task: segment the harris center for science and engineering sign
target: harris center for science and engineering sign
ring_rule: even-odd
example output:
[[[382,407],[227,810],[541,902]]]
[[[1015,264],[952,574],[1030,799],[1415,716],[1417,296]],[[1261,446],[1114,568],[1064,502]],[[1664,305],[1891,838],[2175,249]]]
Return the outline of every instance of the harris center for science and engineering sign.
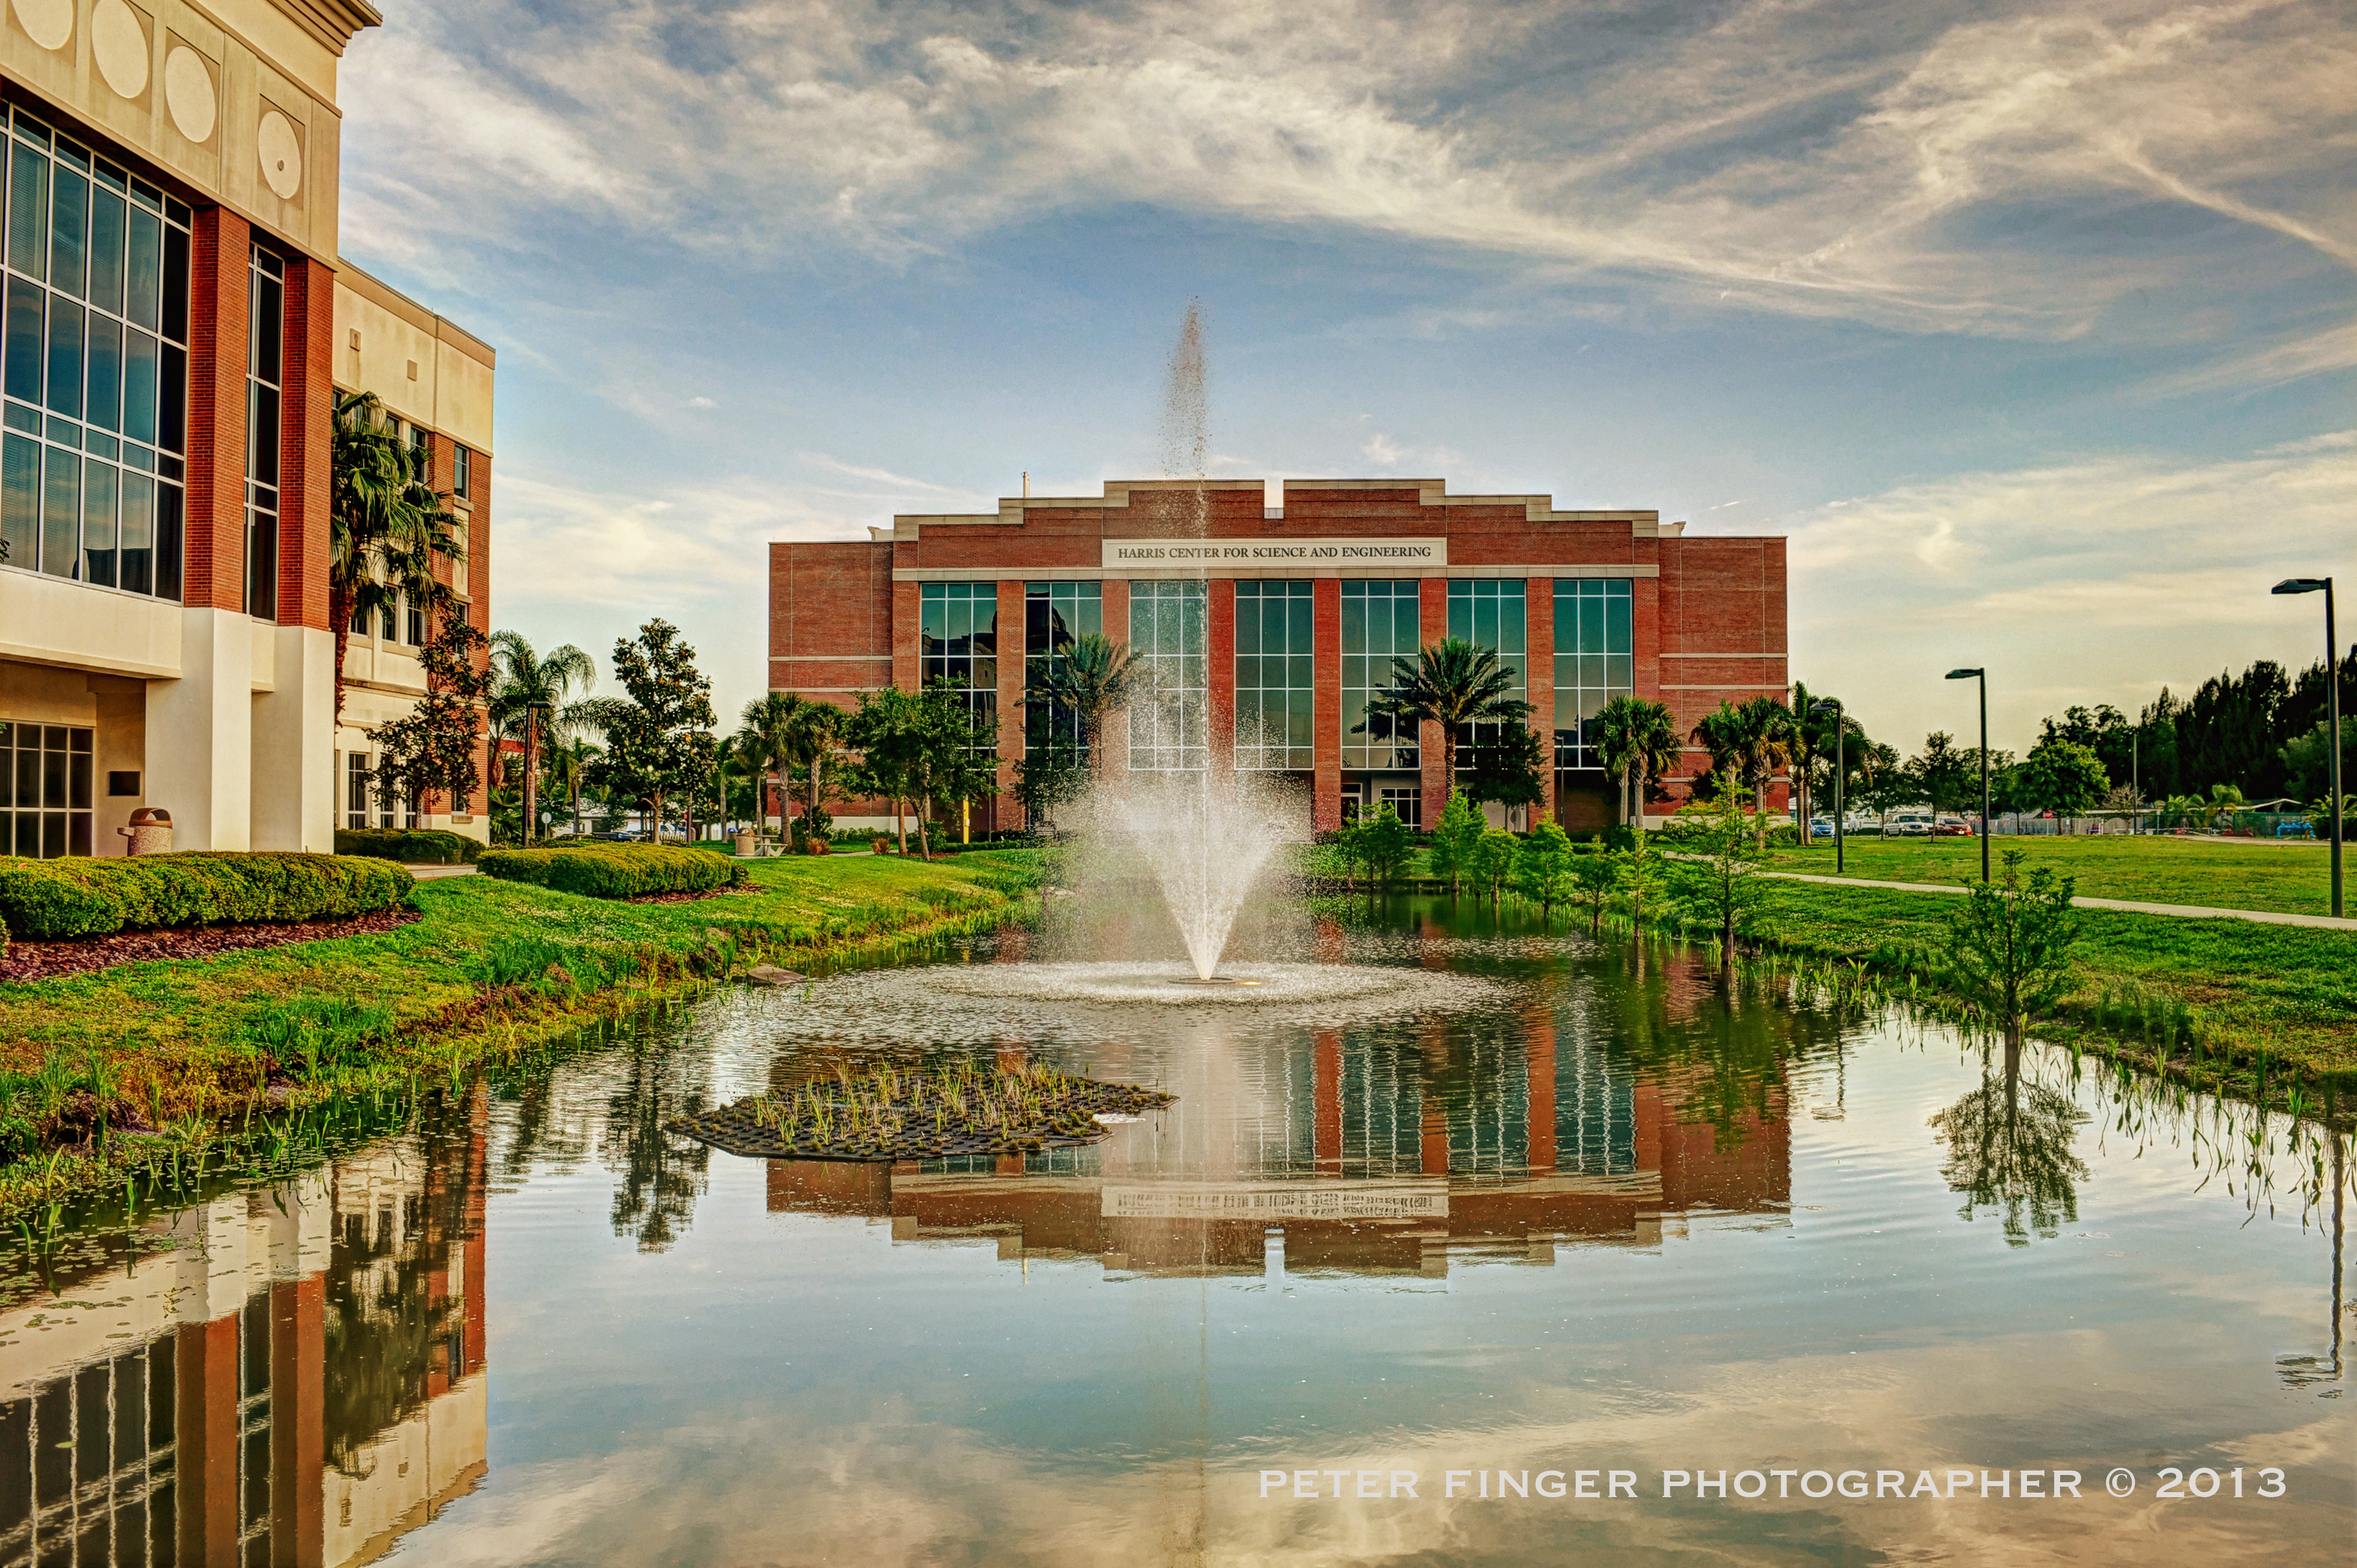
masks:
[[[1410,569],[1448,565],[1446,538],[1354,538],[1312,537],[1247,539],[1102,539],[1102,566],[1107,570],[1132,569],[1155,570],[1223,568],[1266,570],[1340,568]]]

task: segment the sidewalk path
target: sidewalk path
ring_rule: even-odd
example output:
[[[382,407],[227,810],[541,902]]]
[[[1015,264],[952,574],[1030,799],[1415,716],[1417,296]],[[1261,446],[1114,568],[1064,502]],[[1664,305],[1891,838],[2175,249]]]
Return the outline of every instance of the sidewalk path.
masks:
[[[418,881],[479,875],[479,868],[472,865],[463,864],[457,865],[429,863],[410,865],[406,867]]]
[[[2080,897],[2073,899],[2074,907],[2192,918],[2225,918],[2268,924],[2357,931],[2357,918],[2336,918],[2326,916],[2177,905]],[[1835,886],[1844,886],[1936,894],[1962,895],[1967,889],[1960,885],[1927,885],[1803,874],[1772,872],[1764,874],[1776,878]]]

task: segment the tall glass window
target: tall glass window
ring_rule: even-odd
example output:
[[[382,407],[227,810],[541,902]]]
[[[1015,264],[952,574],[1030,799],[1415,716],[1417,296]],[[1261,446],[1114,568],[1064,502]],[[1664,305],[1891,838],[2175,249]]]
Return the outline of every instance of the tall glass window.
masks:
[[[1247,769],[1307,770],[1313,767],[1312,584],[1307,580],[1239,581],[1235,585],[1236,709],[1235,767]]]
[[[928,583],[920,585],[920,676],[922,685],[943,680],[963,684],[965,702],[978,725],[996,713],[997,675],[997,592],[996,583]]]
[[[1102,585],[1095,581],[1081,582],[1032,582],[1027,584],[1024,651],[1028,661],[1047,660],[1050,669],[1078,638],[1103,633]],[[1054,738],[1078,740],[1077,717],[1067,710],[1027,706],[1025,718],[1027,747],[1044,747]]]
[[[285,333],[284,263],[258,246],[251,252],[247,474],[249,484],[246,536],[246,610],[258,619],[275,620],[276,603],[282,391]]]
[[[1595,751],[1594,719],[1609,699],[1633,691],[1633,649],[1631,621],[1631,583],[1618,579],[1557,579],[1555,585],[1555,690],[1556,768],[1563,769],[1598,768],[1603,765]]]
[[[1341,766],[1348,770],[1414,769],[1419,766],[1417,738],[1412,732],[1394,736],[1391,720],[1367,714],[1370,697],[1389,686],[1394,658],[1416,659],[1419,648],[1419,583],[1409,580],[1341,581]]]
[[[0,177],[5,177],[5,299],[0,310],[0,539],[6,542],[5,565],[173,600],[181,597],[188,317],[189,209],[18,109],[0,143]]]
[[[94,779],[93,730],[86,727],[0,722],[0,853],[36,858],[92,854]]]
[[[1526,584],[1521,579],[1451,580],[1448,585],[1448,636],[1495,652],[1512,679],[1512,698],[1527,701]],[[1497,725],[1466,725],[1469,733],[1459,737],[1463,743],[1476,744],[1495,734]]]
[[[1197,771],[1208,768],[1208,670],[1206,650],[1208,585],[1200,580],[1139,580],[1131,582],[1131,651],[1143,669],[1143,694],[1130,703],[1131,771]]]

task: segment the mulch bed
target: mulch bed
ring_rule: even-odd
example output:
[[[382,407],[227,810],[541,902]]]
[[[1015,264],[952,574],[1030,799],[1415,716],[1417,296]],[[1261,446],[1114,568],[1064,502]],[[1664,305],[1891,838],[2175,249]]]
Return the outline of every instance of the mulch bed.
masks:
[[[0,965],[0,982],[35,982],[57,979],[132,962],[208,958],[228,952],[379,933],[421,919],[420,912],[404,909],[341,918],[286,923],[255,923],[123,932],[108,936],[54,941],[12,941]]]

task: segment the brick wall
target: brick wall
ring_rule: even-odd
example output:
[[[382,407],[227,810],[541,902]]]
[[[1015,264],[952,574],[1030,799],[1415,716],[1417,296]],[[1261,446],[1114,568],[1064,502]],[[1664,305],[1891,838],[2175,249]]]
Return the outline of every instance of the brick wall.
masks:
[[[192,234],[189,394],[184,601],[189,607],[242,609],[245,515],[251,228],[244,219],[218,207],[195,211]]]

